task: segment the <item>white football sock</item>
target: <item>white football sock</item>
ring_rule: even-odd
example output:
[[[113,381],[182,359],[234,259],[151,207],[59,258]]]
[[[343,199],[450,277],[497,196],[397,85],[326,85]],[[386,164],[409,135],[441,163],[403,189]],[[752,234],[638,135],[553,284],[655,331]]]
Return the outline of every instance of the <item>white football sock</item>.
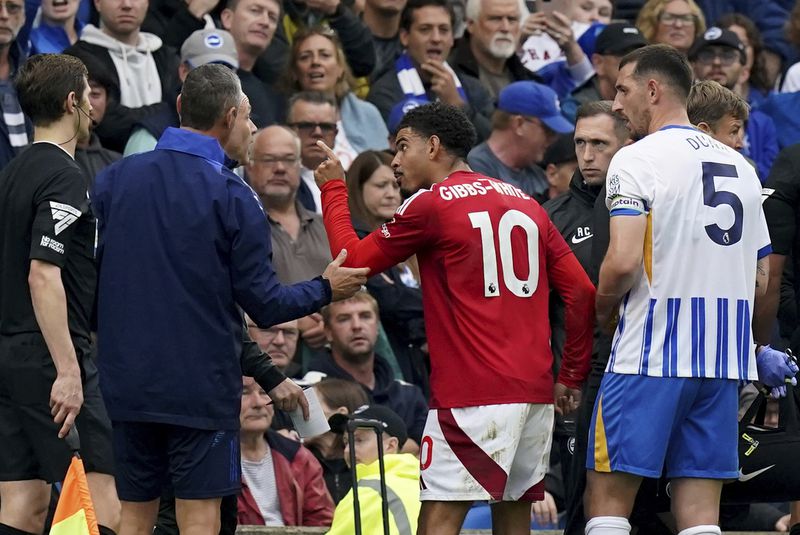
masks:
[[[721,531],[720,527],[713,525],[699,525],[681,531],[678,535],[721,535]]]
[[[587,522],[585,530],[585,535],[629,535],[631,530],[630,524],[626,518],[610,516],[593,517]]]

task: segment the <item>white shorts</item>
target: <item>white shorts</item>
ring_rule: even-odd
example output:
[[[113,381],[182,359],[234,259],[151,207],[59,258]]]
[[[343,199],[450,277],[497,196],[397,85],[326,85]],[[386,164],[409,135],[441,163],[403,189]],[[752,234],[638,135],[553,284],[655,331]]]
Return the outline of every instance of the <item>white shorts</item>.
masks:
[[[420,500],[425,501],[470,501],[481,500],[504,501],[538,501],[543,499],[543,480],[548,468],[553,429],[554,409],[552,404],[515,403],[448,409],[433,409],[429,411],[420,448]]]

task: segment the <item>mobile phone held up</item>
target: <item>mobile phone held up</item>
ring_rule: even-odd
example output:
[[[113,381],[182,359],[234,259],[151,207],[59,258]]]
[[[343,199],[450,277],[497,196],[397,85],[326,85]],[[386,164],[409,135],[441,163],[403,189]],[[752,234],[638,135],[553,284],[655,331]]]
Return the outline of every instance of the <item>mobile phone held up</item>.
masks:
[[[555,11],[558,11],[565,14],[566,2],[563,0],[533,0],[537,11],[545,13],[550,14]]]

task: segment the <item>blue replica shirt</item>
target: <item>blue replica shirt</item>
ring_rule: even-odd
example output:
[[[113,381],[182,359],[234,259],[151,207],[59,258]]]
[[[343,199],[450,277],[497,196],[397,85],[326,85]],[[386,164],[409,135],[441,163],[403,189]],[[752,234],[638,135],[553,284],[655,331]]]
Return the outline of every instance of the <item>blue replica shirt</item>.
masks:
[[[181,129],[167,128],[153,151],[122,159],[99,174],[92,192],[92,205],[98,220],[98,362],[101,388],[111,420],[167,423],[202,429],[238,429],[242,383],[240,363],[242,318],[239,306],[260,326],[266,327],[313,313],[331,300],[330,283],[320,278],[290,286],[281,286],[270,263],[271,253],[270,228],[256,193],[224,165],[225,155],[216,139]]]

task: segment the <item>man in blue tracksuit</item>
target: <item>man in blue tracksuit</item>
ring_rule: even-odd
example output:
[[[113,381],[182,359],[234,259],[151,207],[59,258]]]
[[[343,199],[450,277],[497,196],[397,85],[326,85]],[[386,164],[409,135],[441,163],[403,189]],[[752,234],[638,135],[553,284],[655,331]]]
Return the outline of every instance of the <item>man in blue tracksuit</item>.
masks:
[[[291,286],[280,285],[270,264],[270,228],[257,197],[247,185],[225,165],[227,157],[246,162],[254,126],[250,120],[250,105],[234,72],[224,66],[207,64],[190,72],[177,103],[183,126],[166,130],[154,151],[122,160],[99,175],[91,197],[99,228],[98,351],[101,387],[112,422],[118,493],[122,502],[122,535],[152,533],[163,485],[170,481],[176,497],[176,517],[182,533],[218,533],[221,497],[237,493],[240,487],[238,437],[241,385],[241,307],[261,328],[313,313],[329,301],[349,296],[365,282],[366,270],[341,269],[342,255],[318,278]],[[278,409],[294,410],[300,402],[307,409],[301,389],[277,373],[270,394]]]

